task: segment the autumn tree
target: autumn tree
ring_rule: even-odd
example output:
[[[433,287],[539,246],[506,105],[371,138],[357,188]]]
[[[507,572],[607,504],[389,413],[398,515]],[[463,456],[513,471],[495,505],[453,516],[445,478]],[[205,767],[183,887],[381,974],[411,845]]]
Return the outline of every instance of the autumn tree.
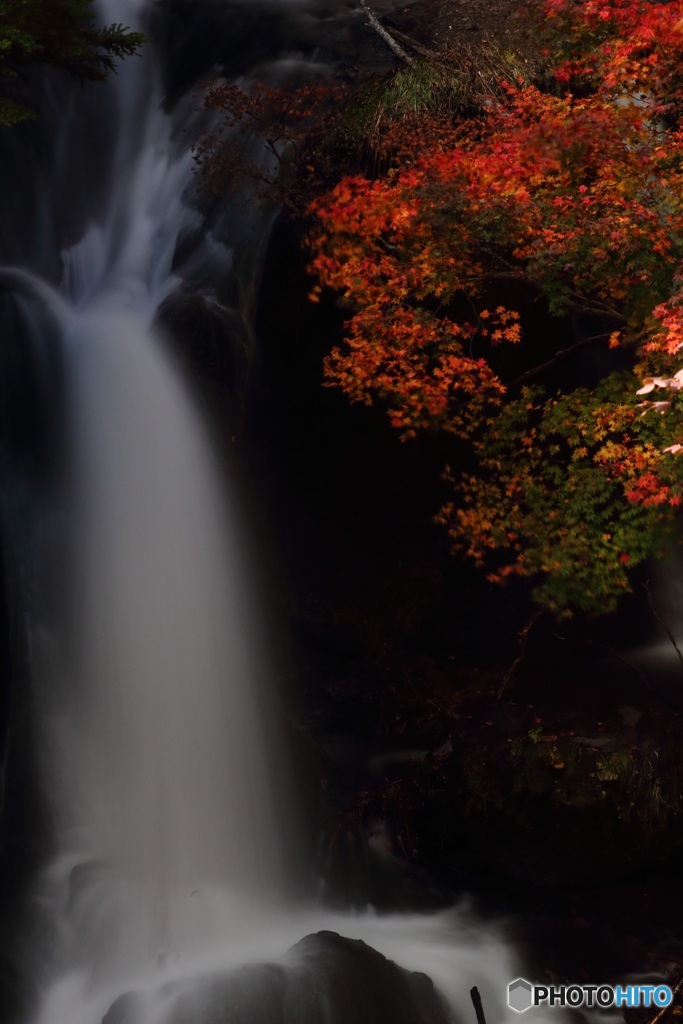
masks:
[[[25,65],[38,63],[63,68],[80,80],[104,81],[115,68],[118,59],[136,53],[144,40],[143,36],[119,24],[100,26],[96,24],[92,0],[0,0],[0,125],[8,126],[32,117],[30,108],[10,95],[12,85]]]
[[[348,314],[344,343],[327,357],[326,379],[355,402],[381,404],[404,440],[427,430],[453,436],[453,462],[444,470],[453,494],[438,514],[457,551],[474,560],[496,583],[523,576],[531,580],[535,602],[559,615],[608,612],[631,586],[631,569],[646,558],[661,551],[682,500],[683,376],[677,356],[683,344],[683,2],[544,0],[536,6],[553,79],[545,89],[520,79],[504,82],[481,103],[478,117],[428,126],[432,135],[381,175],[346,177],[311,206],[317,225],[311,236],[314,301],[327,288],[339,294]],[[541,356],[530,342],[515,294],[532,296],[574,329],[571,342],[545,337]],[[593,351],[592,370],[576,387],[576,355]]]

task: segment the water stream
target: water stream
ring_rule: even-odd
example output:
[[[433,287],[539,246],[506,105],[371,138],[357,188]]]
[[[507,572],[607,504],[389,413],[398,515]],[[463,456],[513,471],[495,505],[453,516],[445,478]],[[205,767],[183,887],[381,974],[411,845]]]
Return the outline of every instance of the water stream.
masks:
[[[238,497],[221,472],[200,420],[153,322],[160,304],[178,287],[208,287],[232,264],[234,240],[214,232],[192,248],[186,264],[173,264],[179,239],[198,235],[202,219],[192,205],[192,163],[175,118],[165,112],[152,52],[127,62],[108,91],[110,125],[100,207],[85,223],[81,239],[63,251],[57,283],[43,273],[49,262],[37,239],[35,264],[0,272],[21,298],[26,336],[37,350],[57,344],[64,369],[66,462],[51,544],[60,546],[57,613],[42,632],[34,627],[31,644],[44,785],[54,827],[54,857],[36,882],[27,915],[33,925],[26,962],[37,993],[37,1011],[26,1024],[99,1024],[116,998],[130,990],[142,993],[135,1024],[166,1021],[169,980],[188,990],[207,973],[280,957],[305,934],[326,928],[364,940],[407,969],[429,973],[450,1004],[454,1019],[470,1020],[469,988],[479,986],[491,1024],[514,1019],[504,1004],[508,982],[520,972],[516,956],[496,929],[483,926],[465,907],[426,917],[330,914],[294,897],[294,866],[286,851],[297,816],[278,781],[284,762],[273,733],[271,671],[250,582]],[[144,5],[128,0],[102,3],[104,18],[134,26]],[[253,221],[261,248],[269,217]],[[50,204],[42,197],[43,217],[50,217]]]

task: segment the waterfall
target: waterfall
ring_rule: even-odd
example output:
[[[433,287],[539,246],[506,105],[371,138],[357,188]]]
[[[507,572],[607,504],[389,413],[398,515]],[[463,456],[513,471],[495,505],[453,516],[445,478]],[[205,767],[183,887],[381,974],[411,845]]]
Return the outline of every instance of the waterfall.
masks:
[[[271,720],[270,669],[250,583],[235,494],[221,481],[206,434],[153,322],[160,304],[182,284],[215,279],[230,265],[229,238],[195,246],[188,265],[174,266],[179,240],[199,234],[201,219],[191,205],[191,161],[163,104],[152,56],[128,61],[108,90],[113,106],[108,168],[99,189],[103,201],[76,244],[62,251],[59,286],[41,275],[47,261],[43,251],[34,268],[0,270],[6,287],[16,287],[27,315],[26,332],[35,348],[58,345],[64,370],[67,464],[55,514],[57,602],[51,635],[33,635],[33,665],[44,783],[54,824],[55,855],[36,885],[29,916],[33,922],[30,965],[38,995],[36,1013],[26,1024],[99,1024],[116,998],[129,991],[148,993],[144,1024],[163,1022],[165,984],[279,956],[309,931],[325,928],[368,941],[404,967],[429,973],[454,1007],[468,1000],[469,986],[478,984],[493,1024],[514,1018],[505,1005],[506,983],[519,973],[515,955],[496,931],[481,924],[465,909],[427,917],[347,916],[294,905],[289,895],[289,865],[283,852],[293,816],[275,780],[283,768]],[[101,6],[105,19],[135,26],[142,3],[108,0]]]
[[[51,337],[45,337],[45,315],[30,317],[34,345],[60,345],[68,410],[64,544],[59,591],[64,607],[59,657],[41,660],[47,676],[42,712],[43,770],[55,824],[57,856],[40,893],[62,933],[59,956],[110,985],[145,964],[159,963],[186,947],[216,889],[236,903],[279,902],[286,889],[279,837],[264,684],[268,669],[245,568],[244,541],[232,509],[234,497],[221,486],[205,431],[152,324],[159,305],[182,281],[171,269],[178,238],[197,227],[198,216],[185,199],[193,178],[190,154],[173,140],[171,119],[162,110],[156,71],[149,60],[126,68],[118,83],[113,154],[105,206],[78,243],[62,254],[62,280],[58,291],[26,271],[4,271],[5,280],[52,314]],[[109,4],[106,17],[132,23],[137,12]],[[213,260],[223,255],[229,266],[229,252],[214,246]]]

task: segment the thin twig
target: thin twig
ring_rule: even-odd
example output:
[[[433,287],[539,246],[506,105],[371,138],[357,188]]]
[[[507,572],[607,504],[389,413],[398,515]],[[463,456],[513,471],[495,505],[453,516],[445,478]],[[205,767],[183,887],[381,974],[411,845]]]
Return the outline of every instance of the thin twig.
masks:
[[[683,656],[674,635],[670,629],[662,619],[656,610],[649,587],[649,580],[642,584],[647,595],[651,610],[658,623],[662,626],[675,650],[680,663],[683,665]]]
[[[361,7],[368,17],[369,23],[400,60],[408,64],[412,64],[413,60],[388,31],[383,27],[378,19],[368,6],[365,0],[359,0]]]

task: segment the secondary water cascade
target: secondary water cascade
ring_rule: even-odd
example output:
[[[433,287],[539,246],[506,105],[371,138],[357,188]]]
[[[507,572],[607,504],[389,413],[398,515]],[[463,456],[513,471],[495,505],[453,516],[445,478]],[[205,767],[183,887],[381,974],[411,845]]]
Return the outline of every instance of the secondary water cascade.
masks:
[[[150,46],[142,59],[126,61],[115,81],[98,91],[109,128],[99,160],[98,210],[84,221],[81,239],[61,253],[61,271],[50,281],[45,239],[58,238],[56,202],[49,193],[35,196],[33,257],[0,271],[3,289],[15,291],[25,339],[38,352],[58,348],[63,375],[67,459],[60,494],[39,543],[60,547],[52,573],[55,612],[47,624],[31,624],[30,651],[44,785],[53,821],[55,855],[37,880],[27,909],[24,964],[36,994],[35,1011],[24,1024],[100,1024],[120,996],[136,992],[135,1014],[108,1018],[132,1024],[179,1022],[177,999],[205,978],[247,964],[274,961],[310,932],[328,929],[369,943],[402,967],[429,973],[458,1021],[472,1018],[469,987],[479,986],[490,1024],[514,1018],[504,1004],[508,981],[520,973],[515,954],[496,931],[475,920],[465,908],[425,917],[332,914],[294,897],[287,837],[294,829],[295,811],[279,783],[283,762],[267,712],[271,672],[253,598],[234,488],[220,478],[211,445],[154,323],[159,306],[174,290],[215,284],[234,258],[235,239],[207,229],[192,203],[192,167],[187,142],[179,132],[182,111],[166,114]],[[103,19],[137,26],[144,5],[133,0],[108,0],[100,6]],[[178,241],[203,235],[179,262]],[[268,217],[251,221],[262,243]]]

